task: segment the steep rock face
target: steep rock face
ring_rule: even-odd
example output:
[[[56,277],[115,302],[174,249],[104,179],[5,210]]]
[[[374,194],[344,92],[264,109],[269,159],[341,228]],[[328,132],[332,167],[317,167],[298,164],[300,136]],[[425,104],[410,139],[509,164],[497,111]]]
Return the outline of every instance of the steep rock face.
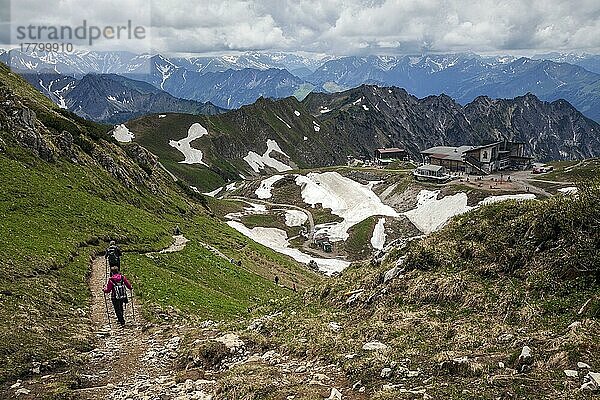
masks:
[[[545,102],[530,94],[512,99],[495,100],[485,97],[480,97],[463,107],[447,95],[431,96],[421,99],[408,95],[403,89],[362,86],[358,88],[337,94],[310,94],[304,102],[312,113],[320,113],[323,109],[332,110],[323,114],[321,119],[330,120],[333,127],[341,123],[341,128],[355,137],[361,137],[362,143],[370,143],[369,150],[379,145],[405,147],[417,159],[420,150],[437,145],[479,144],[499,140],[512,140],[525,142],[531,155],[540,160],[592,157],[600,154],[600,125],[585,117],[566,101],[558,100],[551,103]]]
[[[56,149],[52,142],[41,132],[43,126],[37,121],[35,112],[23,104],[18,97],[14,96],[12,92],[6,87],[0,87],[0,101],[2,105],[0,108],[0,130],[7,132],[23,147],[27,148],[46,161],[52,161],[56,155]]]
[[[582,115],[574,107],[564,100],[558,100],[551,103],[541,101],[531,93],[511,100],[499,99],[491,99],[487,97],[479,97],[464,108],[465,114],[470,120],[473,127],[477,130],[490,132],[494,138],[526,142],[531,152],[543,160],[573,158],[581,158],[597,156],[600,149],[600,132],[598,124]]]

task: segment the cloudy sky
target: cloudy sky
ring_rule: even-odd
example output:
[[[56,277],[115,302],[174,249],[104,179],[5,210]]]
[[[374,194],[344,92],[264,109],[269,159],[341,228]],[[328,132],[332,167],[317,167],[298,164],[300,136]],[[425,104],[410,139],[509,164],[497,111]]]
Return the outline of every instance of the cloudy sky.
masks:
[[[98,24],[116,23],[125,18],[151,25],[152,40],[151,45],[154,51],[165,53],[227,53],[250,50],[299,51],[340,55],[355,54],[399,54],[428,52],[454,52],[471,51],[479,53],[510,54],[526,54],[550,51],[566,51],[600,53],[600,0],[448,0],[444,1],[424,0],[202,0],[195,1],[183,0],[97,0],[91,3],[74,0],[11,0],[12,22],[44,19],[53,23],[76,23],[84,16]]]

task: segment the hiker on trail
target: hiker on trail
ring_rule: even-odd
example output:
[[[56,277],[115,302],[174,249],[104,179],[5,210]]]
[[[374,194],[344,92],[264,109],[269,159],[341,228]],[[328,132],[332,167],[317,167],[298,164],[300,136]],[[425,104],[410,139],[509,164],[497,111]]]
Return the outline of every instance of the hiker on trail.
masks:
[[[174,230],[174,235],[180,235],[182,234],[179,225],[176,225],[176,226]]]
[[[121,326],[125,326],[124,313],[124,306],[128,301],[126,289],[132,290],[132,286],[125,276],[119,272],[119,268],[116,266],[112,266],[110,271],[111,275],[103,289],[104,293],[111,293],[111,299],[118,321]]]
[[[110,242],[109,246],[107,249],[105,253],[105,259],[106,259],[109,266],[112,269],[113,266],[117,266],[120,270],[120,258],[122,254],[120,248],[116,245],[114,240]]]
[[[275,284],[278,285],[279,283],[279,276],[275,275],[274,280]]]

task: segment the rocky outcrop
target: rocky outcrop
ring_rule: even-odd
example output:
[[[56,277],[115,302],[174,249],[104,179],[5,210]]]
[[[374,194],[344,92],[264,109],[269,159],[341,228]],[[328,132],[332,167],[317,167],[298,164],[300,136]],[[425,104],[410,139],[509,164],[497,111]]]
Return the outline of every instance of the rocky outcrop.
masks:
[[[150,174],[156,167],[158,163],[158,157],[140,145],[136,143],[131,143],[125,147],[126,152],[128,156],[132,158],[140,167]]]
[[[154,193],[155,190],[154,186],[149,180],[149,174],[140,166],[134,163],[129,159],[124,151],[113,144],[103,142],[94,146],[92,153],[92,158],[96,161],[108,172],[127,188],[133,188],[139,186],[149,186]],[[148,156],[144,159],[148,163],[152,157]],[[138,155],[142,155],[143,151],[138,151]]]
[[[55,159],[56,153],[56,149],[52,142],[45,137],[42,132],[44,128],[37,119],[34,111],[27,107],[5,87],[0,87],[0,130],[7,132],[19,145],[32,151],[41,158],[47,161],[51,161]]]
[[[398,88],[385,88],[365,85],[358,88],[335,94],[325,94],[311,93],[303,102],[313,115],[317,115],[322,122],[329,121],[328,126],[349,137],[350,145],[356,149],[363,149],[363,154],[370,157],[375,147],[405,147],[415,160],[421,160],[420,151],[426,148],[440,145],[455,146],[467,144],[479,144],[505,140],[524,142],[530,155],[542,161],[555,159],[586,158],[600,155],[600,125],[584,116],[570,104],[562,99],[551,103],[542,101],[531,93],[512,99],[492,99],[484,96],[476,98],[473,102],[463,106],[444,94],[419,99]]]
[[[53,140],[55,144],[63,155],[71,161],[77,163],[79,159],[76,149],[74,147],[74,140],[73,135],[67,131],[63,131],[58,135],[53,136]]]

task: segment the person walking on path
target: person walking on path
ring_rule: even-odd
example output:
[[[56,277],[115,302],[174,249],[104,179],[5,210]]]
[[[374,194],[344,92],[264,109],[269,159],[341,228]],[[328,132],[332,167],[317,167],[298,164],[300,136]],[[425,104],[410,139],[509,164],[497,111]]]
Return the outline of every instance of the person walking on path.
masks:
[[[116,245],[114,240],[111,240],[109,246],[105,253],[105,258],[107,261],[109,267],[111,268],[114,266],[118,267],[120,270],[120,258],[122,254],[120,248]]]
[[[102,291],[105,293],[111,293],[111,299],[118,321],[121,326],[125,326],[124,313],[124,306],[128,301],[126,289],[132,290],[132,286],[125,276],[121,274],[117,266],[112,266],[110,271],[111,275]]]

